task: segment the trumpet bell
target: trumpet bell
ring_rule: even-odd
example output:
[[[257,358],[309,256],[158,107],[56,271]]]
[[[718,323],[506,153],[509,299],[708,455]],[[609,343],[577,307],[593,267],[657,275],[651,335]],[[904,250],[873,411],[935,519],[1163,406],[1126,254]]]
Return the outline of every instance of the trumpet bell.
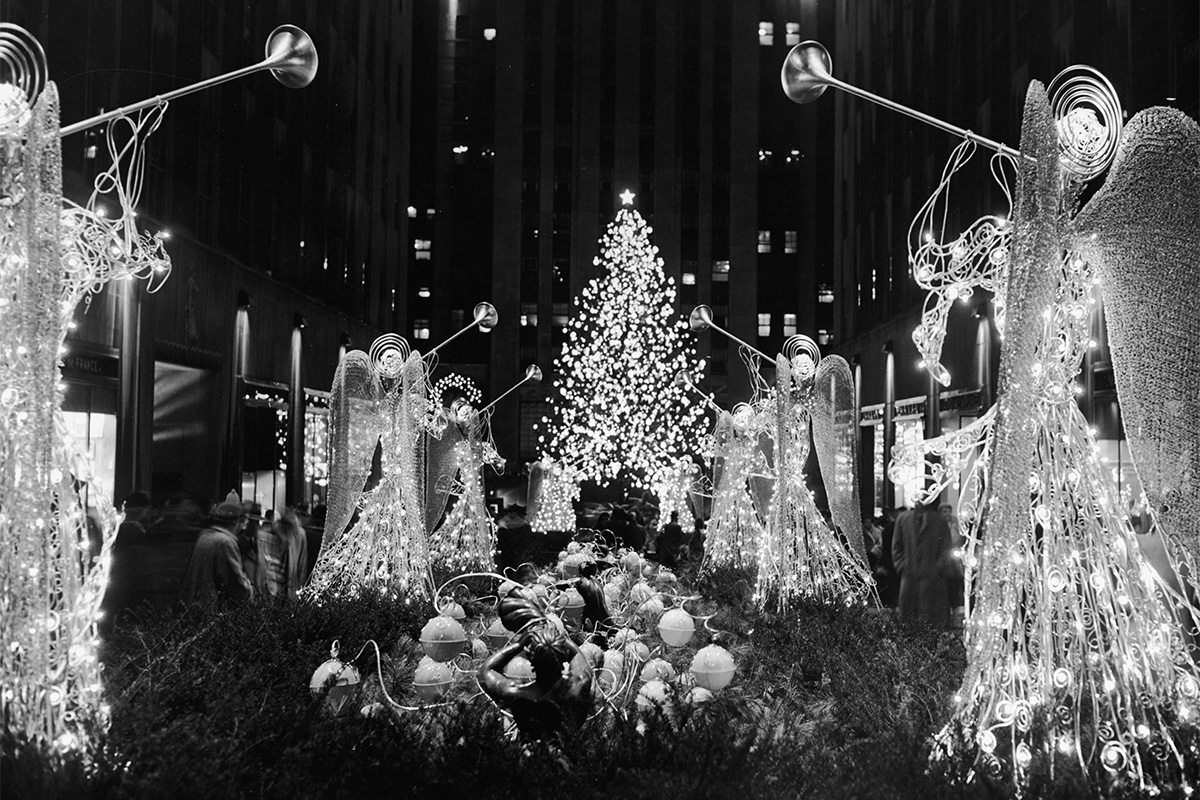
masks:
[[[484,301],[477,304],[473,311],[473,317],[476,323],[482,328],[494,328],[498,322],[498,313],[495,307],[489,302]]]
[[[712,310],[709,306],[701,304],[695,307],[689,317],[689,325],[693,331],[700,331],[705,330],[712,324],[713,320]]]
[[[535,384],[540,383],[543,379],[543,373],[539,366],[535,364],[527,367],[525,374],[525,380]]]
[[[450,418],[459,424],[468,424],[478,413],[474,407],[464,397],[459,397],[454,400],[450,408]]]
[[[795,45],[785,59],[781,72],[781,84],[786,95],[795,103],[804,104],[815,101],[826,89],[832,76],[832,66],[831,57],[827,49],[817,41],[808,40]]]
[[[283,86],[294,89],[308,86],[315,77],[318,67],[318,58],[315,46],[311,38],[305,31],[294,25],[285,24],[278,27],[270,34],[265,49],[266,61],[272,74]]]

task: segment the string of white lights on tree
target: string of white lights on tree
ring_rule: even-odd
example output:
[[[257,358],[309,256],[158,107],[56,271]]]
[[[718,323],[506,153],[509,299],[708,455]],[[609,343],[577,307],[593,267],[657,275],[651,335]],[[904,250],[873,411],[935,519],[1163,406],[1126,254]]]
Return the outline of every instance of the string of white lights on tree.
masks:
[[[1073,766],[1142,790],[1180,783],[1186,761],[1176,732],[1194,724],[1200,683],[1168,601],[1169,588],[1143,556],[1112,480],[1099,460],[1097,443],[1075,402],[1074,380],[1089,342],[1089,327],[1095,304],[1095,271],[1068,243],[1083,184],[1105,166],[1080,171],[1073,150],[1081,145],[1087,155],[1120,139],[1120,111],[1098,120],[1091,108],[1105,109],[1103,102],[1088,101],[1052,112],[1043,87],[1034,81],[1026,99],[1021,152],[1035,161],[1020,166],[1011,234],[990,235],[988,249],[976,250],[973,229],[948,248],[971,262],[953,280],[977,286],[1003,278],[1007,318],[997,405],[985,424],[942,449],[956,454],[983,445],[968,479],[970,508],[967,577],[977,596],[966,630],[968,664],[953,720],[937,739],[934,760],[961,765],[967,778],[978,772],[1022,785],[1036,762]],[[914,272],[931,267],[933,248],[916,248]],[[944,472],[929,476],[933,490],[947,481]],[[1060,154],[1059,132],[1073,133]],[[1144,142],[1125,141],[1126,150]]]
[[[691,404],[683,389],[674,385],[674,376],[682,369],[699,376],[704,366],[685,339],[687,324],[676,312],[674,280],[666,277],[657,248],[650,243],[651,228],[635,209],[622,208],[603,236],[595,265],[605,267],[605,275],[592,281],[575,301],[566,341],[556,362],[552,412],[538,424],[540,444],[558,461],[578,469],[583,478],[605,484],[617,479],[652,487],[661,481],[678,458],[694,450],[703,430],[704,408]]]

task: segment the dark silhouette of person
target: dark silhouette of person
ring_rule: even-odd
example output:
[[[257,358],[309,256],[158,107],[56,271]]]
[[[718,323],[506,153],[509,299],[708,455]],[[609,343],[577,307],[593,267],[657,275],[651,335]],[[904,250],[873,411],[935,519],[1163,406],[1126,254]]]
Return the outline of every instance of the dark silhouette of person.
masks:
[[[215,612],[221,599],[237,603],[246,603],[253,599],[252,585],[242,568],[242,556],[238,547],[237,535],[246,525],[248,515],[234,492],[214,509],[210,526],[201,532],[188,565],[180,592],[180,600],[184,606],[198,606],[207,613]]]
[[[947,628],[951,625],[950,584],[955,572],[953,552],[954,547],[949,525],[934,505],[919,505],[902,513],[896,520],[891,550],[894,564],[900,579],[899,594],[899,610],[901,619],[907,621],[920,621],[939,628]]]
[[[671,511],[670,520],[663,528],[658,538],[658,557],[661,565],[670,569],[675,569],[678,559],[679,550],[683,543],[683,531],[678,522],[678,511]]]

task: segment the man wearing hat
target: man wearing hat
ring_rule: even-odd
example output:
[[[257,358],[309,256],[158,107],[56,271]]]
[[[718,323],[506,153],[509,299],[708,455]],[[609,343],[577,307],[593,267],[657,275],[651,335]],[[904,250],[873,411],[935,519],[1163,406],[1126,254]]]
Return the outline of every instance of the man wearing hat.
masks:
[[[236,535],[247,522],[247,516],[236,492],[231,492],[213,511],[211,525],[202,531],[197,541],[181,587],[180,600],[186,606],[198,606],[208,613],[216,611],[219,596],[236,603],[249,602],[252,598],[252,587],[243,569]]]

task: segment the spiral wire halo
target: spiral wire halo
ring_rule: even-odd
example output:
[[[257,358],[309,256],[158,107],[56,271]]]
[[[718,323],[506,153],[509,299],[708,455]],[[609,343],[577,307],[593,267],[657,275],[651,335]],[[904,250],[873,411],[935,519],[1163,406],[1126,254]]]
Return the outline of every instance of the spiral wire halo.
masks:
[[[398,334],[388,333],[380,336],[371,345],[368,355],[373,366],[378,374],[385,378],[393,379],[399,376],[410,353],[410,348],[406,340]]]
[[[1063,169],[1086,181],[1105,171],[1114,159],[1123,129],[1123,112],[1114,87],[1102,73],[1087,65],[1074,65],[1063,70],[1054,79],[1048,88],[1052,113],[1056,122],[1059,147],[1059,162]]]
[[[48,71],[45,53],[37,39],[28,31],[20,26],[9,23],[0,23],[0,137],[8,137],[17,133],[32,119],[33,107],[45,87]]]
[[[797,357],[806,356],[810,359],[814,368],[820,362],[822,355],[819,347],[813,339],[805,335],[795,334],[786,339],[783,346],[782,354],[794,363]]]

